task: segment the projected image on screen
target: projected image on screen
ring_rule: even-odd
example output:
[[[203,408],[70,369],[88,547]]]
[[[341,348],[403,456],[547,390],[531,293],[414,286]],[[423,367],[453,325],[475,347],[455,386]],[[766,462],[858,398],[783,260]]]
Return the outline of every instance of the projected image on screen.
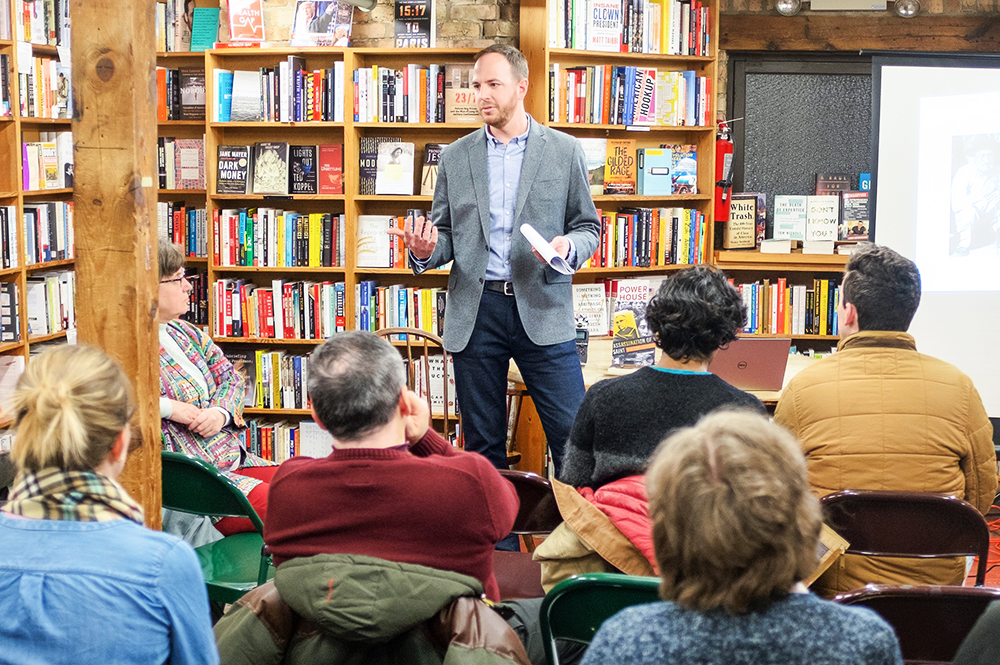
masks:
[[[918,132],[917,187],[915,260],[921,269],[924,291],[996,290],[1000,279],[1000,143],[1000,119],[994,110],[1000,106],[1000,96],[996,93],[926,96],[919,101]]]
[[[976,134],[954,137],[952,153],[951,220],[949,254],[958,256],[987,255],[991,258],[998,256],[998,243],[997,224],[1000,219],[1000,163],[997,159],[998,145],[995,134]]]

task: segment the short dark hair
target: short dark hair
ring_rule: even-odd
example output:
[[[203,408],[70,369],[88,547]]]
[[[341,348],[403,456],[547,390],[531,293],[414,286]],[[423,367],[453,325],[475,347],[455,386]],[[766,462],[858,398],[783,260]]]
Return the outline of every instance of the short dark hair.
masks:
[[[841,296],[845,303],[853,304],[857,310],[859,330],[906,332],[919,305],[921,294],[920,274],[915,264],[888,247],[871,244],[863,246],[852,255],[846,267],[841,290]]]
[[[746,307],[738,290],[728,282],[725,274],[710,265],[700,265],[682,270],[665,280],[648,304],[646,318],[658,346],[671,358],[678,361],[692,360],[707,360],[719,348],[737,338],[739,330],[746,325]]]
[[[529,78],[529,69],[525,56],[515,47],[500,43],[495,43],[483,49],[476,54],[474,60],[476,62],[485,55],[492,53],[497,53],[505,57],[510,65],[515,82]]]
[[[319,421],[336,440],[354,441],[390,422],[398,406],[401,391],[407,380],[401,355],[388,341],[368,332],[350,331],[335,334],[314,351],[309,362],[308,393]]]

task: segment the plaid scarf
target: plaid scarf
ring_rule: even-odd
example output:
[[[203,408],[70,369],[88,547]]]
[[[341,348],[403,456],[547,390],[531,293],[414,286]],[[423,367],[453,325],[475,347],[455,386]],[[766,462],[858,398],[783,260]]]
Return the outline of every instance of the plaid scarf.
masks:
[[[124,518],[143,525],[143,510],[116,481],[93,471],[64,471],[50,466],[35,473],[22,472],[18,476],[9,497],[9,501],[0,508],[4,512],[29,518],[74,521],[109,521]]]

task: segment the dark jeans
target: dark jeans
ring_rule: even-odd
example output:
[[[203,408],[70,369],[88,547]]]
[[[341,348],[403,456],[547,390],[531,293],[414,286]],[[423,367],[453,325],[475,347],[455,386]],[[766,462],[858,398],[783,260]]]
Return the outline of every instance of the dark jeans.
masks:
[[[564,447],[585,392],[583,377],[575,340],[548,346],[538,346],[528,338],[521,322],[514,297],[486,290],[482,297],[475,326],[468,345],[462,352],[454,354],[456,394],[462,416],[466,449],[484,455],[497,468],[508,468],[506,457],[506,438],[507,430],[506,397],[509,362],[512,357],[521,371],[528,393],[536,406],[554,463],[557,476],[561,466]]]

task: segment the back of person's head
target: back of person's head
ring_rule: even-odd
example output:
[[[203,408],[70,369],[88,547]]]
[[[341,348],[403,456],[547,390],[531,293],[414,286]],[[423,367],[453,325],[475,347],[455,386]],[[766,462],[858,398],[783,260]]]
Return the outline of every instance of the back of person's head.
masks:
[[[657,345],[671,358],[678,361],[694,360],[707,361],[715,351],[737,338],[739,330],[746,325],[746,307],[737,289],[729,283],[723,273],[711,266],[701,265],[679,271],[664,281],[647,306],[646,318]]]
[[[920,303],[921,293],[920,274],[915,264],[888,247],[871,244],[863,246],[851,256],[846,268],[840,295],[846,303],[853,304],[857,310],[859,330],[906,332]]]
[[[678,431],[661,444],[646,475],[655,552],[661,575],[660,597],[692,610],[704,611],[719,608],[738,615],[784,595],[815,569],[821,520],[819,503],[809,489],[805,462],[798,443],[790,433],[761,416],[747,412],[720,411],[703,418],[696,426]]]
[[[185,257],[182,249],[180,245],[174,243],[160,242],[158,246],[158,267],[159,273],[158,278],[162,280],[172,275],[185,266]]]
[[[102,350],[88,345],[60,345],[31,358],[18,383],[12,399],[16,432],[12,453],[15,462],[21,471],[36,472],[48,466],[68,471],[92,470],[101,464],[112,449],[115,440],[129,422],[134,409],[132,387],[120,366]]]
[[[356,441],[391,421],[398,407],[402,388],[406,385],[406,375],[400,353],[386,340],[368,332],[350,331],[333,335],[312,354],[309,365],[308,393],[318,419],[334,438],[343,441]]]

